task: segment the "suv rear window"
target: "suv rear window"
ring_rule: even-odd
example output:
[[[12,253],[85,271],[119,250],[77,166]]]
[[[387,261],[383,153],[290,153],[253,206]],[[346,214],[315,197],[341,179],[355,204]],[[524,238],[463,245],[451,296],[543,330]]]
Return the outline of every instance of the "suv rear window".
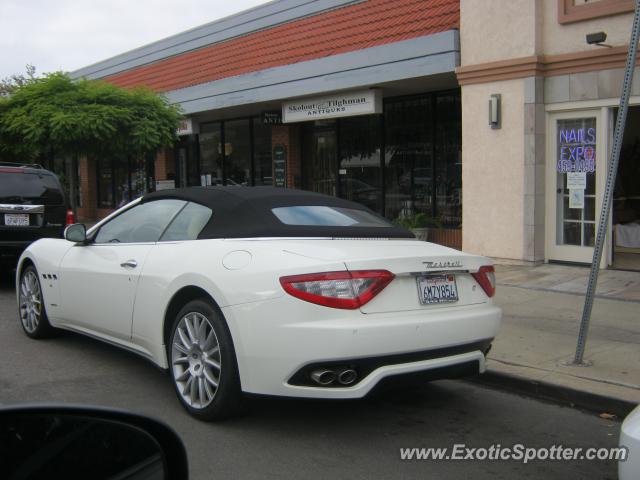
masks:
[[[45,174],[21,172],[4,172],[0,171],[0,203],[21,203],[22,201],[29,200],[36,204],[39,202],[50,205],[64,204],[63,194],[55,177],[49,174]]]
[[[360,210],[340,207],[326,206],[290,206],[284,207],[273,208],[272,212],[282,223],[287,225],[308,226],[356,227],[391,227],[393,225],[384,219],[364,210]]]

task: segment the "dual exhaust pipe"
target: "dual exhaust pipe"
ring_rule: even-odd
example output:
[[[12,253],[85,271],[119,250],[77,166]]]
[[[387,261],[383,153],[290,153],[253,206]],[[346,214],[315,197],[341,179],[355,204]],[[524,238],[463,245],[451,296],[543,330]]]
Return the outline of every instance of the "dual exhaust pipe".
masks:
[[[340,385],[347,386],[354,384],[358,377],[357,373],[354,369],[348,368],[329,369],[327,368],[320,368],[312,371],[310,377],[312,381],[318,385],[325,387],[329,386],[337,381]]]

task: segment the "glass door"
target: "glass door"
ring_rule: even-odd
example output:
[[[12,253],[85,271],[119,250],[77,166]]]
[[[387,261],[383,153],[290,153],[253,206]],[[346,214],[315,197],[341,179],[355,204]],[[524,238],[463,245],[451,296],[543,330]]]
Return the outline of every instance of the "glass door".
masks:
[[[223,146],[221,121],[212,123],[202,124],[200,128],[199,141],[200,151],[199,168],[199,185],[204,186],[219,185],[223,185],[224,178],[223,161],[224,156],[222,150]]]
[[[600,110],[553,114],[548,123],[547,184],[547,256],[551,260],[585,263],[590,263],[592,259],[598,219],[602,180],[605,174],[606,132],[602,131],[600,123],[601,114]]]
[[[336,196],[337,135],[335,121],[322,121],[306,126],[304,133],[304,158],[309,160],[302,163],[305,169],[304,174],[304,189],[329,195]]]
[[[200,179],[198,167],[198,145],[197,134],[181,137],[175,148],[174,152],[176,164],[176,187],[184,187],[200,185]]]

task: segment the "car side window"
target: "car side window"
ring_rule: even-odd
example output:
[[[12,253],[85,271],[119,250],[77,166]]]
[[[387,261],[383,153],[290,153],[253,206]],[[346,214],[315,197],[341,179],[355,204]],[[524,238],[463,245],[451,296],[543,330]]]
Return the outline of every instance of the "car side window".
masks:
[[[117,216],[102,226],[95,237],[95,243],[139,243],[156,242],[160,237],[176,214],[188,203],[181,200],[165,199],[139,204]]]
[[[212,214],[212,210],[206,207],[196,203],[190,202],[173,220],[159,241],[168,241],[195,240],[209,220]]]

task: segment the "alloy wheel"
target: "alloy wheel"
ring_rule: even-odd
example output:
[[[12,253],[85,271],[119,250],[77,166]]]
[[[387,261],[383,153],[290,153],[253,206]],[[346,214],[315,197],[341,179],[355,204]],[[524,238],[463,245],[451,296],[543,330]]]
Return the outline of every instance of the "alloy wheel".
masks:
[[[28,333],[34,333],[39,325],[42,311],[42,298],[41,289],[35,272],[29,269],[22,277],[20,288],[20,316],[23,326]]]
[[[189,312],[181,318],[173,334],[171,349],[171,359],[174,379],[179,393],[186,404],[195,409],[201,409],[206,407],[213,401],[219,386],[222,367],[219,342],[212,325],[205,315],[199,312]]]

